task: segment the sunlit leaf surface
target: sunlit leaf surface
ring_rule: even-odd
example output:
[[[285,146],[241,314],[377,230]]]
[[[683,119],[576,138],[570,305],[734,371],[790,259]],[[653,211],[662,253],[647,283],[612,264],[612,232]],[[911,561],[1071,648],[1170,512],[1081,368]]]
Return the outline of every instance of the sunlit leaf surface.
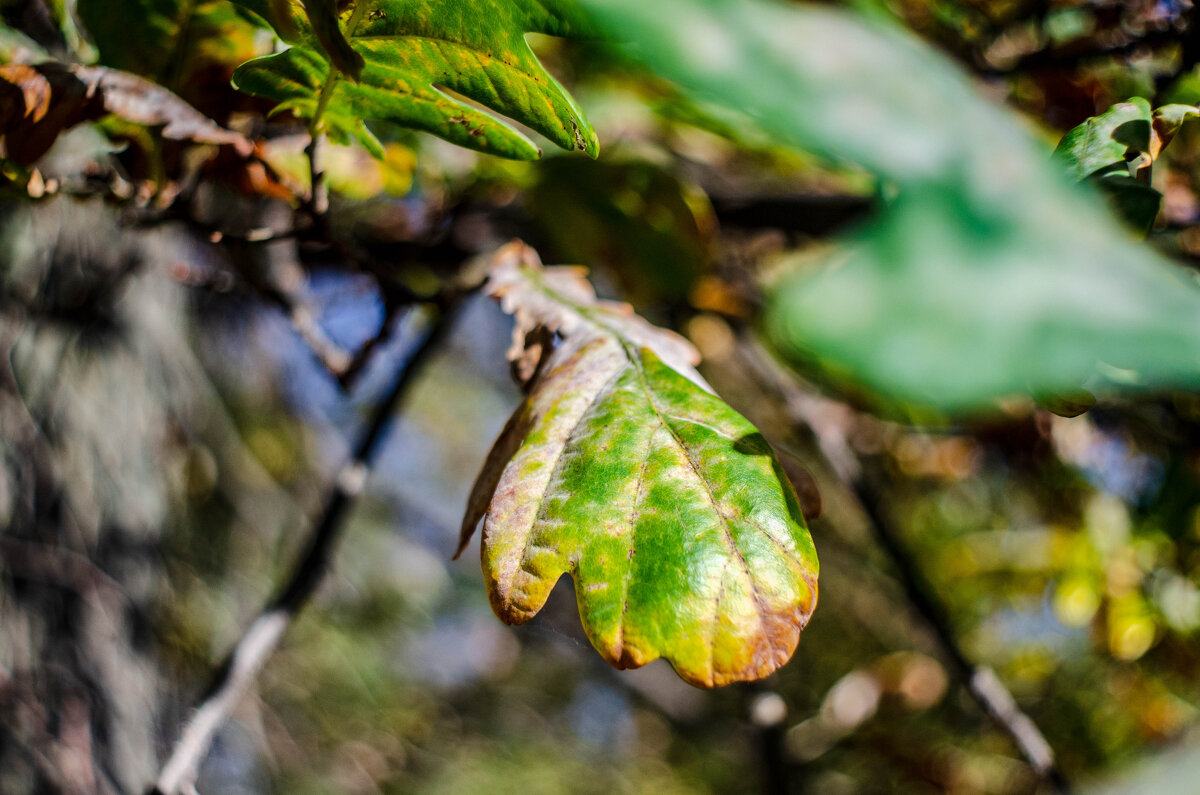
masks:
[[[378,156],[382,149],[363,123],[365,119],[386,121],[432,133],[461,146],[509,158],[534,159],[540,155],[539,147],[509,124],[455,97],[456,93],[522,123],[562,147],[597,155],[597,139],[591,126],[565,89],[543,68],[525,41],[525,34],[576,35],[586,30],[579,14],[567,0],[539,3],[526,0],[390,0],[358,4],[345,19],[345,36],[366,62],[356,83],[333,74],[323,48],[298,3],[282,4],[289,16],[282,20],[270,0],[237,0],[273,23],[290,48],[249,62],[237,70],[234,80],[239,89],[278,101],[281,106],[308,120],[320,114],[330,135],[340,142],[356,137]]]
[[[765,440],[750,423],[717,398],[691,366],[698,356],[686,340],[641,320],[627,305],[598,300],[577,268],[542,268],[531,250],[515,243],[498,254],[487,288],[517,320],[512,357],[528,383],[528,396],[497,441],[474,488],[463,527],[463,546],[483,517],[483,565],[494,610],[507,623],[522,623],[538,612],[563,573],[573,574],[583,628],[607,661],[620,668],[637,667],[664,656],[685,680],[704,687],[765,677],[789,659],[816,602],[817,558],[795,495]],[[550,351],[545,347],[555,333],[563,340]]]

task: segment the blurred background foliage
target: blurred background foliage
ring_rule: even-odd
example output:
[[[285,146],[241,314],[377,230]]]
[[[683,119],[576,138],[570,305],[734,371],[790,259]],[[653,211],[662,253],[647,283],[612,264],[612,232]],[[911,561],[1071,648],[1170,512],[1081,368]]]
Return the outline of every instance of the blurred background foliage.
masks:
[[[1007,400],[984,415],[952,421],[892,400],[881,418],[877,396],[820,368],[785,375],[755,339],[765,289],[790,268],[826,261],[833,236],[874,217],[891,188],[859,166],[787,148],[716,103],[694,99],[598,43],[529,37],[542,60],[585,107],[603,147],[599,162],[552,150],[538,163],[500,161],[383,124],[371,128],[386,146],[382,162],[356,146],[324,147],[334,247],[291,236],[264,245],[238,238],[285,227],[306,188],[303,124],[229,87],[234,67],[274,47],[271,34],[224,2],[0,0],[0,62],[56,58],[105,63],[155,78],[219,122],[256,139],[260,161],[181,143],[113,117],[72,128],[32,167],[3,163],[0,249],[0,792],[142,791],[210,673],[285,574],[358,428],[421,333],[401,297],[431,295],[460,276],[461,262],[519,233],[550,262],[586,262],[604,294],[625,296],[650,318],[684,331],[703,352],[710,382],[793,460],[822,560],[821,602],[792,662],[765,683],[704,693],[687,687],[661,662],[635,672],[609,671],[583,638],[568,590],[525,628],[503,627],[489,611],[473,549],[450,561],[469,484],[518,396],[503,358],[509,323],[491,303],[472,298],[395,424],[345,532],[333,573],[218,739],[199,780],[200,792],[590,792],[1021,793],[1047,789],[955,681],[847,489],[822,462],[805,422],[814,417],[846,438],[972,659],[995,669],[1056,750],[1065,773],[1084,792],[1192,792],[1200,756],[1200,398],[1168,391]],[[863,0],[838,5],[903,24],[970,73],[975,89],[1015,109],[1046,158],[1065,131],[1135,95],[1159,105],[1200,102],[1200,22],[1191,1]],[[1152,173],[1163,200],[1145,244],[1193,270],[1200,258],[1200,129],[1185,124]],[[344,387],[314,346],[373,354]],[[1071,232],[1115,240],[1112,228]],[[316,323],[298,330],[297,307]]]

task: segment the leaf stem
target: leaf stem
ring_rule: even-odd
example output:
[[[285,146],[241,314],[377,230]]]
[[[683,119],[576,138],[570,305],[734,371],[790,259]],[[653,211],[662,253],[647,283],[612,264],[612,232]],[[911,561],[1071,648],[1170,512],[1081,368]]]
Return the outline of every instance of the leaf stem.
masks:
[[[310,186],[310,208],[315,216],[322,216],[327,208],[327,198],[323,192],[321,185],[323,174],[318,168],[317,159],[318,141],[323,131],[323,117],[339,80],[338,69],[329,61],[329,72],[318,98],[317,105],[308,126],[310,141],[305,150],[309,164]],[[346,25],[346,36],[351,38],[368,10],[374,3],[369,0],[363,0],[356,4]]]
[[[322,120],[338,79],[336,69],[330,62],[329,73],[318,99],[317,107],[310,121],[308,129],[310,140],[305,150],[309,166],[310,185],[309,208],[315,217],[323,216],[327,208],[327,197],[322,188],[322,180],[323,174],[318,167],[317,154],[318,145],[323,129]]]

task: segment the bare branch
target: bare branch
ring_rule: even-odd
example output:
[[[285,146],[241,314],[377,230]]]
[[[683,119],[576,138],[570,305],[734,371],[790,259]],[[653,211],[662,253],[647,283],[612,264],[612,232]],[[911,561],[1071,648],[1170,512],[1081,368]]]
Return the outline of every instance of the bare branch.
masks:
[[[846,429],[854,414],[850,408],[807,392],[769,361],[769,356],[752,340],[743,337],[739,343],[741,357],[764,388],[781,400],[797,424],[811,431],[821,452],[837,477],[858,502],[868,521],[873,537],[890,559],[908,600],[931,631],[942,653],[959,680],[991,720],[1009,735],[1028,764],[1039,777],[1061,793],[1069,792],[1068,783],[1057,765],[1052,748],[1034,721],[1022,711],[1010,692],[991,669],[971,662],[955,637],[951,623],[933,588],[904,545],[897,527],[884,509],[879,495],[846,437]]]
[[[214,676],[205,698],[185,727],[151,792],[157,795],[174,795],[191,791],[200,766],[217,731],[229,716],[271,656],[291,621],[308,601],[330,568],[333,550],[352,502],[363,490],[367,476],[388,424],[425,364],[449,332],[453,317],[453,308],[438,309],[430,330],[398,375],[390,391],[375,408],[350,461],[343,466],[334,483],[304,553],[275,597],[251,625]]]

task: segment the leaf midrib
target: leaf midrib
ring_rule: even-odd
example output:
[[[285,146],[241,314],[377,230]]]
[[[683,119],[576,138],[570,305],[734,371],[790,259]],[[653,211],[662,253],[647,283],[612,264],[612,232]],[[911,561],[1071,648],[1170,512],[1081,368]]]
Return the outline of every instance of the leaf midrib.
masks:
[[[334,65],[333,61],[326,58],[329,71],[317,100],[316,108],[309,125],[309,133],[315,144],[316,137],[322,126],[322,118],[335,89],[337,82],[341,79],[339,71]],[[375,3],[364,0],[356,4],[346,25],[346,30],[345,34],[348,40],[352,38],[365,13]],[[319,46],[316,50],[320,55],[323,51]],[[312,192],[316,192],[315,178]]]
[[[662,426],[671,436],[703,490],[714,512],[719,518],[727,548],[738,560],[744,573],[758,612],[758,625],[763,637],[767,639],[766,618],[768,611],[762,600],[760,592],[748,562],[734,538],[731,522],[721,509],[709,485],[683,441],[667,420],[667,414],[661,410],[656,401],[657,393],[651,389],[640,357],[624,339],[617,336],[629,362],[636,370],[647,400]],[[718,622],[712,621],[712,633],[708,645],[711,672]],[[714,605],[714,617],[720,613],[720,606],[725,590],[725,581],[723,573],[720,586]]]

